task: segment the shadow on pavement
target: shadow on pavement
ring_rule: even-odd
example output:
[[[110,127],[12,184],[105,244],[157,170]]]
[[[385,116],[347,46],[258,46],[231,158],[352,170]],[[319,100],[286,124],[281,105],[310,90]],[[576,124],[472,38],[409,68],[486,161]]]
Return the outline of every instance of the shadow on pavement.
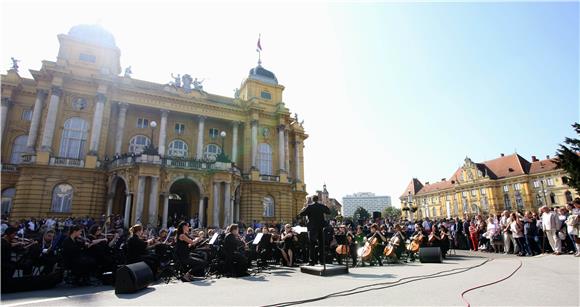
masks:
[[[396,275],[388,273],[384,274],[363,274],[350,272],[348,275],[349,276],[355,278],[366,278],[379,279],[390,278],[394,278]]]
[[[152,287],[148,287],[143,290],[140,290],[134,293],[128,294],[114,294],[120,299],[132,299],[137,298],[144,295],[155,291],[156,289]]]

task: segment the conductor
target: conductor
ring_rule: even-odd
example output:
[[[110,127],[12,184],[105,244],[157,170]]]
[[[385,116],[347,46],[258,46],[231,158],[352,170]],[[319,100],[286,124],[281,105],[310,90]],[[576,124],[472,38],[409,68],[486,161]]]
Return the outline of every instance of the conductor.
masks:
[[[326,206],[318,202],[319,200],[318,196],[312,196],[313,203],[304,207],[298,215],[308,217],[307,227],[309,240],[310,246],[309,244],[310,265],[315,265],[318,257],[322,265],[324,263],[323,244],[323,230],[325,222],[324,214],[330,214],[330,209]],[[318,246],[318,251],[316,250],[316,246]]]

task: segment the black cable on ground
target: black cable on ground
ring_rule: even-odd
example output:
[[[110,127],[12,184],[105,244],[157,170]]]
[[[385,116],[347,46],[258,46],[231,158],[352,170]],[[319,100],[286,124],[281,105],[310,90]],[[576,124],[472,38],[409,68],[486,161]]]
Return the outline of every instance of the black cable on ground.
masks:
[[[462,268],[456,268],[442,271],[430,274],[405,277],[394,281],[371,284],[360,286],[350,289],[332,293],[322,296],[314,298],[302,300],[277,303],[263,306],[264,307],[282,307],[307,303],[318,301],[334,297],[338,297],[351,295],[393,287],[409,283],[414,281],[426,279],[437,278],[462,273],[482,266],[493,259],[487,259],[479,264],[473,266]],[[378,286],[384,286],[382,287],[374,288]]]
[[[470,288],[462,292],[460,296],[463,301],[466,305],[467,307],[471,306],[469,302],[464,297],[465,294],[471,291],[501,282],[511,277],[523,266],[523,263],[520,259],[518,267],[507,276],[501,279],[485,284]]]

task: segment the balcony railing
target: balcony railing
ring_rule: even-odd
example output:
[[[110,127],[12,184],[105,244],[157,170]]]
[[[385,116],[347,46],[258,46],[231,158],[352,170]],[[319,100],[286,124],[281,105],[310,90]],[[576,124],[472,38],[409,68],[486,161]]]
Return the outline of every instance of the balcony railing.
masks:
[[[280,178],[279,176],[265,175],[260,175],[260,180],[263,181],[276,182],[280,182]]]
[[[250,180],[251,176],[250,178],[250,174],[242,174],[242,179],[245,180]]]
[[[71,158],[59,157],[51,157],[50,160],[50,165],[57,166],[78,167],[84,167],[84,160],[80,159]]]
[[[1,167],[1,171],[4,172],[17,172],[17,165],[13,164],[2,164]]]
[[[34,154],[22,154],[21,158],[21,162],[27,164],[34,163],[36,160],[36,155]]]
[[[122,156],[124,157],[119,157],[109,162],[107,166],[110,168],[114,168],[128,166],[134,165],[136,157],[128,156]]]
[[[193,159],[188,159],[172,157],[161,158],[161,164],[166,167],[173,168],[178,168],[198,170],[227,170],[231,168],[231,163],[221,162],[208,161]]]

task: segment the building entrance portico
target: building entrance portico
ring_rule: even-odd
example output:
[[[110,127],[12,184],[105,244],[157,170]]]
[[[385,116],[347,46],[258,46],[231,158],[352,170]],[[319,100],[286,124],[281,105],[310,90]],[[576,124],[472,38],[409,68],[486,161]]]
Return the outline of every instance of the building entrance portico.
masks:
[[[168,197],[168,220],[169,224],[174,224],[178,220],[184,218],[189,219],[189,217],[199,216],[199,204],[201,197],[200,189],[195,182],[190,179],[184,178],[176,181],[171,185]]]

